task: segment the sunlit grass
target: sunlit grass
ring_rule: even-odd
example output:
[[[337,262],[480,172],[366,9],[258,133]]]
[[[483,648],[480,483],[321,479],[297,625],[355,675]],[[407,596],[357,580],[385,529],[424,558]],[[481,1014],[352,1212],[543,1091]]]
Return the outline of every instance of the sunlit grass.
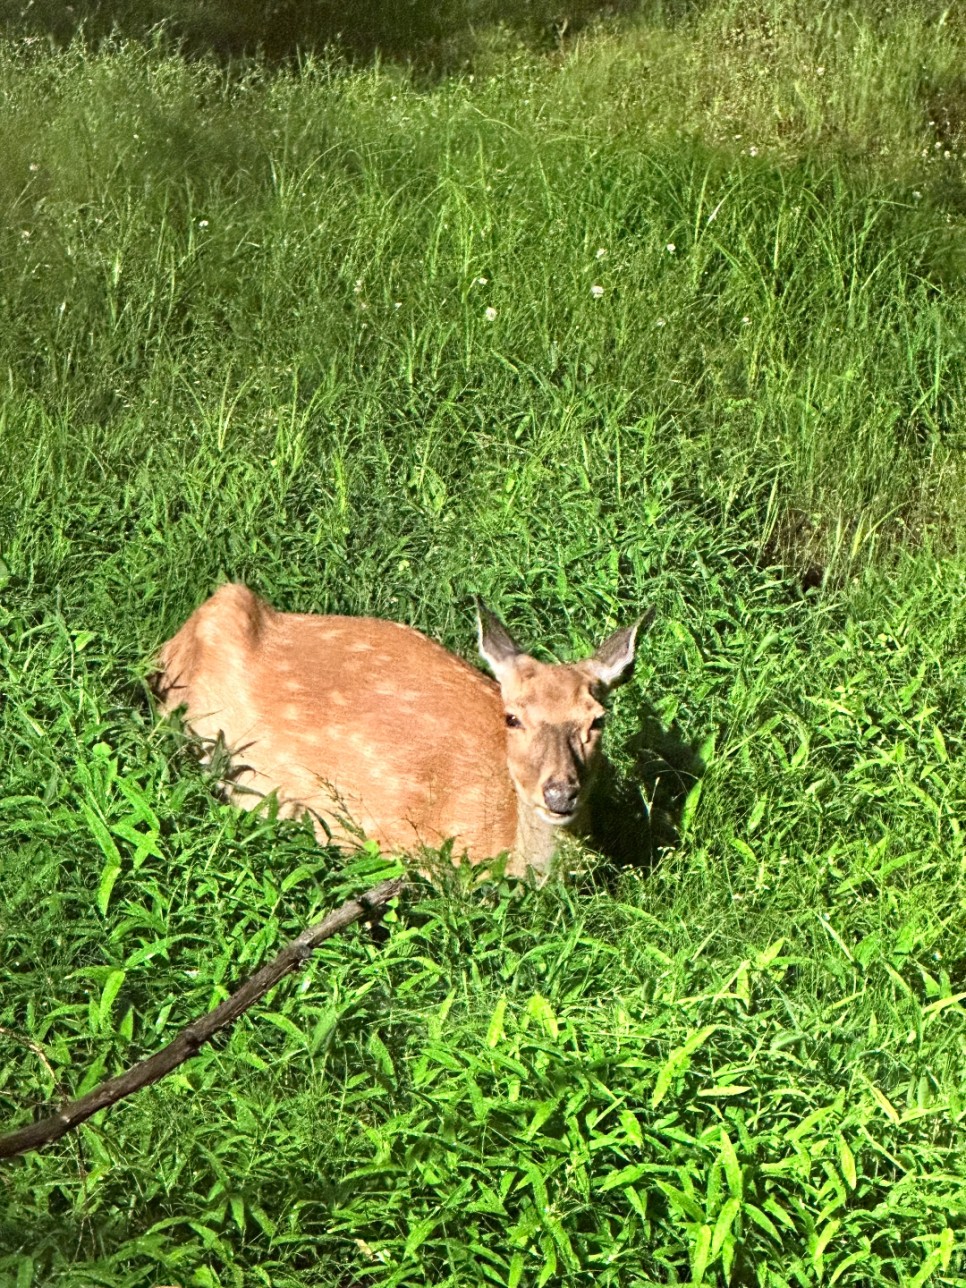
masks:
[[[522,639],[564,656],[656,604],[635,682],[616,696],[608,740],[619,780],[651,801],[652,869],[620,868],[588,855],[570,882],[528,892],[458,874],[397,910],[383,939],[352,930],[214,1050],[47,1152],[4,1167],[0,1280],[18,1284],[614,1284],[955,1284],[963,1273],[962,753],[966,692],[962,493],[964,304],[961,19],[909,4],[876,11],[712,4],[686,18],[581,39],[542,60],[493,35],[469,77],[418,87],[402,71],[308,60],[298,73],[232,73],[130,45],[94,55],[3,49],[0,397],[0,944],[0,1107],[10,1124],[155,1050],[314,917],[379,877],[372,859],[345,866],[297,826],[235,815],[153,720],[143,689],[153,650],[222,578],[243,579],[285,609],[371,613],[410,622],[471,657],[473,591],[493,601]]]

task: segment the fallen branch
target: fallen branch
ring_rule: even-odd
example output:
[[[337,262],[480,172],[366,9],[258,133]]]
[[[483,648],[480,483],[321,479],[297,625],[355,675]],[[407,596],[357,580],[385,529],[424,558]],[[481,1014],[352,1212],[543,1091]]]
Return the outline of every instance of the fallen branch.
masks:
[[[316,947],[350,925],[371,915],[401,893],[406,883],[404,878],[395,878],[381,883],[357,898],[351,899],[288,944],[276,958],[265,966],[213,1010],[192,1022],[159,1052],[134,1065],[123,1073],[102,1083],[84,1096],[63,1106],[56,1113],[0,1138],[0,1158],[11,1157],[49,1144],[75,1128],[98,1111],[159,1080],[190,1058],[217,1033],[231,1025],[239,1016],[274,987],[285,975],[304,964]]]

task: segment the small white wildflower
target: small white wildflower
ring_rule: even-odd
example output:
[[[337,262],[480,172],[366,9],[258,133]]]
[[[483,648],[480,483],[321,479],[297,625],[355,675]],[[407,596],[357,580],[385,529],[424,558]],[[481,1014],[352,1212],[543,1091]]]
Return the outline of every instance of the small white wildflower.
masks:
[[[484,276],[479,276],[473,279],[473,285],[486,286],[488,283],[488,279]]]
[[[655,327],[664,327],[666,324],[666,319],[663,317],[658,317],[655,322]]]
[[[39,165],[36,163],[30,163],[29,167],[29,171],[34,173],[39,170]]]
[[[826,70],[824,66],[818,66],[816,69],[816,73],[819,77],[824,76]]]
[[[667,253],[674,254],[676,250],[676,246],[673,242],[669,242],[666,246]]]
[[[604,293],[604,287],[598,284],[593,284],[590,288],[591,295],[594,299],[598,299],[602,297]]]
[[[750,325],[751,321],[750,316],[746,315],[742,317],[742,325]]]
[[[936,141],[934,144],[934,150],[941,150],[943,145],[941,141]]]
[[[922,195],[921,191],[915,190],[912,193],[912,197],[915,202],[921,200]]]
[[[401,309],[402,305],[402,301],[396,301],[393,306],[395,311]]]
[[[31,235],[30,230],[26,229],[21,229],[21,236],[22,240],[29,240]]]
[[[751,146],[748,150],[748,156],[754,157],[758,155],[758,150],[757,146]]]
[[[598,261],[603,260],[607,256],[607,252],[606,248],[600,248],[596,251],[595,258]]]
[[[206,219],[202,219],[198,221],[198,227],[203,229],[209,227],[209,221]]]
[[[363,289],[363,279],[360,278],[355,281],[353,289],[355,294],[360,294]]]
[[[491,306],[486,308],[484,315],[485,319],[490,322],[495,321],[497,316],[497,310]]]
[[[951,150],[944,150],[943,157],[944,155],[944,159],[950,159],[951,155]]]

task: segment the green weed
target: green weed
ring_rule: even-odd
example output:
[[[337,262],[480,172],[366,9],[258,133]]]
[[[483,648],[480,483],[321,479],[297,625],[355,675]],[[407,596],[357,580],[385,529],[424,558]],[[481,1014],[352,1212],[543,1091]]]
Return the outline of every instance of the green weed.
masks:
[[[0,48],[0,299],[0,784],[0,1118],[12,1126],[157,1049],[313,919],[387,871],[383,860],[321,851],[308,827],[232,812],[153,718],[144,689],[153,651],[221,579],[243,579],[282,608],[392,616],[472,655],[471,592],[483,593],[539,652],[568,656],[655,604],[636,679],[616,696],[608,746],[637,864],[575,853],[568,880],[536,891],[460,870],[419,885],[376,932],[351,929],[198,1059],[51,1148],[5,1166],[0,1211],[0,1283],[35,1285],[333,1285],[955,1284],[962,1281],[964,1138],[963,740],[966,693],[962,486],[964,336],[962,18],[927,6],[737,5],[720,1],[572,40],[541,57],[483,31],[471,71],[428,87],[388,64],[350,71],[336,56],[306,56],[297,70],[225,67],[138,45]]]

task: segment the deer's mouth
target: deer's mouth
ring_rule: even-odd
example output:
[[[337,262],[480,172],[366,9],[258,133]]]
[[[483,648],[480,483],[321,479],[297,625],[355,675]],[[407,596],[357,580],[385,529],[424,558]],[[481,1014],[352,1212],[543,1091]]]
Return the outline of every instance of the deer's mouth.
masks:
[[[553,811],[543,804],[539,804],[534,807],[537,814],[542,820],[553,826],[566,826],[575,820],[578,812],[577,808],[564,812]]]

